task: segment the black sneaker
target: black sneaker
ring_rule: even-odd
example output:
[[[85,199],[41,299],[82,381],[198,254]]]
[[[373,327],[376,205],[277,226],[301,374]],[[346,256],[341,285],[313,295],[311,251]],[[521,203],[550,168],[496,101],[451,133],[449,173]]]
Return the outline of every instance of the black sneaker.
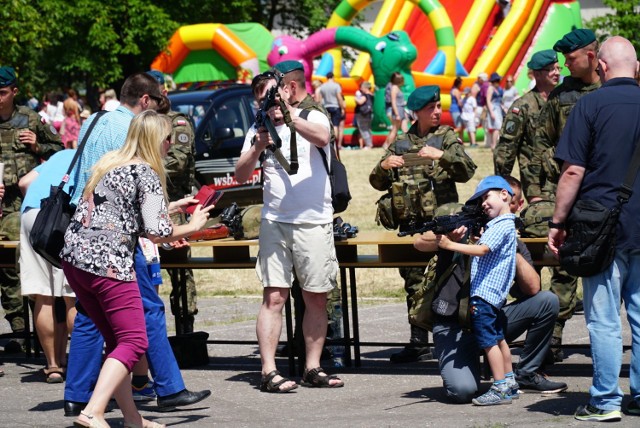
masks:
[[[574,314],[583,314],[584,312],[584,308],[583,301],[582,299],[578,299],[576,302],[574,309]]]
[[[13,354],[20,353],[24,352],[24,339],[19,338],[17,339],[12,339],[8,342],[5,344],[4,349],[5,353],[9,354]]]
[[[625,413],[630,414],[628,415],[640,416],[640,404],[639,402],[635,400],[631,400],[628,404],[625,410]]]
[[[553,337],[550,342],[549,353],[547,356],[547,360],[550,360],[550,364],[557,362],[562,362],[564,359],[564,354],[562,348],[561,349],[562,342],[561,338]]]
[[[521,375],[516,376],[516,380],[520,388],[523,389],[535,390],[543,394],[550,394],[563,392],[568,388],[566,383],[551,381],[544,376],[538,373],[533,374],[520,376]]]
[[[618,410],[602,410],[590,405],[584,406],[579,406],[575,413],[574,418],[581,421],[611,422],[621,421],[621,412]]]
[[[409,345],[405,347],[402,351],[395,353],[390,356],[390,361],[397,364],[400,363],[407,363],[421,361],[427,361],[433,359],[433,355],[430,347],[418,347]]]

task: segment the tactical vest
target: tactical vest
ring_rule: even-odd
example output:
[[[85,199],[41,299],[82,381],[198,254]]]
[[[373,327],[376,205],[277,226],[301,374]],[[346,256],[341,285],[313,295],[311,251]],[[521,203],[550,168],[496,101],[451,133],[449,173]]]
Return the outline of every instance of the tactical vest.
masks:
[[[37,126],[39,117],[36,113],[25,107],[18,107],[8,122],[0,123],[0,150],[1,160],[4,164],[4,174],[3,178],[5,187],[5,194],[2,201],[3,208],[6,213],[15,212],[19,211],[22,200],[22,195],[18,187],[18,180],[38,165],[39,161],[39,157],[31,150],[29,146],[20,142],[18,135],[22,130],[29,129],[37,134]],[[29,114],[31,111],[33,115]]]
[[[182,199],[185,195],[190,194],[196,184],[195,179],[195,141],[193,128],[189,118],[182,113],[171,111],[167,113],[172,122],[172,145],[170,150],[180,150],[179,146],[189,145],[181,152],[189,154],[184,159],[184,163],[179,165],[177,169],[183,173],[172,176],[167,182],[168,189],[167,189],[170,200]]]
[[[439,187],[439,176],[442,171],[437,161],[415,159],[415,156],[422,147],[429,146],[442,150],[444,139],[444,133],[437,132],[424,139],[412,134],[406,134],[407,139],[395,141],[395,154],[405,157],[405,162],[408,166],[397,168],[394,172],[394,179],[390,189],[393,217],[397,224],[402,225],[414,220],[427,220],[433,217],[437,206],[442,203],[450,202],[452,201],[440,201],[438,197]]]

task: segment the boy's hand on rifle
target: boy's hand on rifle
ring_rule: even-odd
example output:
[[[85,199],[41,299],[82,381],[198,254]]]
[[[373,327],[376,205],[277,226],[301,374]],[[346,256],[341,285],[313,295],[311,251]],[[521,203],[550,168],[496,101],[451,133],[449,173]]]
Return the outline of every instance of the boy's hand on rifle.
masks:
[[[457,228],[448,233],[447,236],[450,241],[456,242],[460,242],[467,233],[468,228],[465,226],[461,226]]]

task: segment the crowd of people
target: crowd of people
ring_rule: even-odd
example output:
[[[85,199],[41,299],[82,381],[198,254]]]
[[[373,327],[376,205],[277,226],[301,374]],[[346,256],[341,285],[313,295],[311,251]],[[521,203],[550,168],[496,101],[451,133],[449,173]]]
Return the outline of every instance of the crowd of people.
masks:
[[[451,310],[434,310],[432,349],[427,326],[411,324],[409,345],[390,357],[394,364],[436,358],[447,395],[455,402],[485,406],[512,403],[524,388],[548,395],[565,391],[568,384],[547,378],[544,365],[562,361],[562,332],[575,309],[577,279],[558,267],[553,270],[550,291],[542,291],[541,279],[519,237],[514,221],[518,212],[533,236],[548,237],[549,247],[556,256],[567,238],[571,210],[576,200],[595,199],[612,208],[640,136],[640,92],[637,55],[630,41],[615,35],[600,45],[591,29],[576,29],[565,35],[550,49],[533,53],[528,63],[536,85],[520,97],[509,75],[502,89],[502,75],[481,73],[476,83],[465,89],[457,78],[451,93],[455,128],[442,124],[441,88],[425,85],[404,96],[402,74],[394,73],[385,91],[386,111],[392,125],[381,157],[370,173],[371,186],[388,194],[390,228],[404,229],[460,206],[457,185],[471,180],[477,167],[460,139],[462,127],[474,135],[481,116],[485,116],[485,144],[493,149],[495,175],[483,178],[465,205],[479,207],[488,220],[481,232],[460,227],[446,234],[423,233],[413,243],[418,250],[434,254],[427,269],[401,268],[409,311],[415,308],[416,296],[429,281],[437,281],[436,297]],[[65,382],[64,410],[78,426],[107,427],[104,414],[113,395],[128,427],[160,428],[164,425],[144,419],[135,406],[134,395],[156,399],[160,410],[190,405],[208,398],[210,391],[188,391],[166,336],[166,320],[153,265],[158,263],[158,243],[186,249],[185,238],[206,225],[211,207],[202,207],[191,195],[194,134],[188,117],[171,112],[161,72],[134,73],[124,81],[118,101],[107,90],[102,111],[82,120],[83,106],[70,92],[64,101],[53,96],[40,112],[13,103],[18,91],[18,77],[10,66],[0,67],[0,126],[4,175],[0,190],[3,222],[19,219],[20,265],[28,269],[0,271],[3,309],[14,333],[24,331],[22,294],[34,299],[36,326],[47,362],[46,381]],[[254,125],[248,130],[234,174],[239,182],[247,181],[258,163],[264,168],[263,197],[256,273],[263,290],[256,328],[261,364],[260,390],[266,393],[288,393],[300,385],[279,372],[275,359],[282,328],[282,311],[293,287],[304,304],[302,331],[305,360],[301,385],[316,388],[344,388],[344,379],[323,370],[320,363],[327,334],[327,300],[336,287],[338,267],[333,234],[332,184],[329,175],[332,146],[341,147],[345,113],[343,93],[332,75],[311,94],[307,92],[302,63],[287,60],[254,77],[251,87],[258,105],[275,85],[281,102],[266,112],[276,131]],[[621,211],[614,260],[602,273],[583,278],[584,306],[594,368],[589,402],[575,410],[575,418],[584,421],[620,421],[624,394],[619,385],[622,350],[620,302],[624,302],[632,332],[629,415],[640,415],[640,284],[640,258],[637,241],[640,180],[636,180]],[[84,145],[66,188],[77,208],[65,237],[62,271],[52,266],[30,248],[28,236],[43,197],[71,163],[77,147]],[[356,117],[363,147],[372,147],[370,124],[373,101],[370,84],[363,82],[356,97]],[[477,354],[484,351],[494,381],[481,395]],[[526,333],[518,363],[514,365],[508,342]],[[561,83],[557,52],[563,53],[570,74]],[[285,164],[295,146],[299,169],[290,175]],[[196,299],[178,315],[193,320]],[[510,176],[517,159],[520,181]],[[186,206],[197,204],[191,217],[184,216]],[[272,150],[275,138],[283,140],[280,148]],[[463,299],[470,309],[460,316]],[[416,118],[410,127],[408,111]]]

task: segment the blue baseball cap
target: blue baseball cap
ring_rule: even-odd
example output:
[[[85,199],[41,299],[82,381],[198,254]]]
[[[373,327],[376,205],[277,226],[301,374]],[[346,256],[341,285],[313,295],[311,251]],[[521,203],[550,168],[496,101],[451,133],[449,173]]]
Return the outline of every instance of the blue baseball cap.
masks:
[[[514,194],[514,192],[509,184],[503,177],[494,175],[486,177],[480,182],[476,188],[475,192],[471,198],[466,202],[468,203],[473,202],[482,197],[486,193],[490,190],[506,190],[512,197]]]
[[[151,70],[146,72],[148,74],[154,78],[158,83],[159,84],[164,85],[165,83],[165,78],[163,73],[157,70]]]

